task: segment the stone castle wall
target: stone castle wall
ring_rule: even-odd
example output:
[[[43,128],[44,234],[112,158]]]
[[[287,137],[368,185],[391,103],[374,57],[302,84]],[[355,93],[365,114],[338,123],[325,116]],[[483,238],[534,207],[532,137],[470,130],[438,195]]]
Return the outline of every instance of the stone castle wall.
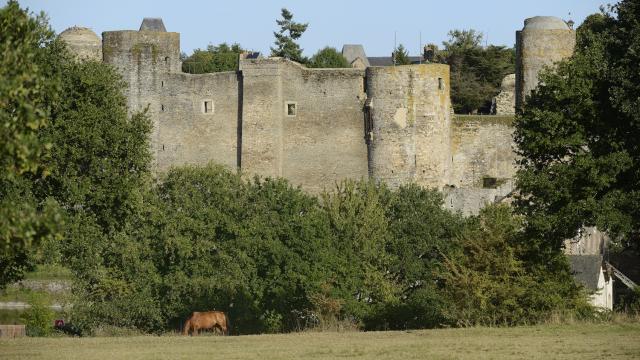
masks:
[[[364,90],[364,71],[356,69],[307,69],[296,63],[278,58],[251,60],[241,60],[240,69],[243,81],[242,116],[242,162],[241,167],[244,172],[259,174],[265,176],[282,176],[311,191],[317,192],[347,178],[358,179],[367,177],[367,151],[364,139],[363,120],[363,107],[366,95]],[[294,114],[289,114],[289,106],[295,106]]]
[[[450,184],[459,188],[475,187],[480,188],[484,186],[487,178],[495,178],[498,185],[514,177],[516,170],[515,166],[516,158],[513,136],[512,116],[462,116],[458,115],[452,123],[452,132],[451,151],[453,159],[452,175]]]
[[[575,32],[562,20],[554,17],[542,16],[525,19],[525,24],[522,30],[516,32],[516,89],[516,109],[522,109],[526,98],[538,85],[539,80],[538,75],[544,67],[549,66],[571,56],[575,47]]]
[[[447,184],[451,167],[450,141],[451,109],[449,93],[449,66],[439,64],[424,64],[420,65],[387,67],[369,67],[366,71],[368,101],[367,106],[367,126],[370,130],[369,149],[371,177],[395,187],[411,182],[424,186],[440,188]]]
[[[474,214],[487,203],[501,200],[512,191],[516,163],[510,117],[454,117],[451,113],[449,67],[441,64],[335,69],[310,69],[281,58],[240,59],[239,71],[197,75],[181,73],[179,33],[166,32],[160,19],[146,20],[140,31],[113,31],[103,33],[102,44],[103,61],[116,67],[127,84],[125,91],[130,111],[147,110],[153,122],[151,145],[157,171],[162,172],[173,166],[188,164],[200,165],[213,162],[240,169],[246,174],[285,178],[309,191],[316,193],[344,179],[372,178],[395,187],[411,182],[445,191],[448,208]],[[559,18],[537,17],[525,21],[525,28],[517,34],[516,96],[521,101],[537,83],[537,75],[541,68],[570,55],[575,43],[575,34]],[[75,29],[65,35],[81,51],[97,40]],[[505,90],[511,91],[513,79],[508,76]],[[513,109],[510,97],[502,107]]]

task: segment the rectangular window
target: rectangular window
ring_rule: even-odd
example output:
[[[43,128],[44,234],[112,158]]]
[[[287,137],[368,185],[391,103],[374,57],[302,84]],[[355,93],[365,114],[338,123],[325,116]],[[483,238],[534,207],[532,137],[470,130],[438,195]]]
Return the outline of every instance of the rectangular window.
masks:
[[[295,102],[286,102],[285,105],[286,116],[293,117],[297,116],[297,103]]]
[[[207,114],[213,114],[214,112],[214,102],[211,100],[203,100],[202,105],[202,113]]]
[[[438,86],[439,90],[444,90],[444,82],[443,78],[438,78]]]
[[[486,188],[493,189],[497,188],[497,178],[491,177],[484,177],[483,180],[483,188]]]

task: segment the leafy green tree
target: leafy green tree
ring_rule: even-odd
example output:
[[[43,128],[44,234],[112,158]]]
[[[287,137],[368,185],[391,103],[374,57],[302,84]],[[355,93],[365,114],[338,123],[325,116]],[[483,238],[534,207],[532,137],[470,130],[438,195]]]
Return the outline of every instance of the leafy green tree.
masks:
[[[52,196],[66,209],[67,214],[84,213],[93,215],[106,232],[124,228],[129,216],[136,213],[141,206],[144,188],[150,178],[151,155],[148,146],[151,123],[145,112],[128,115],[123,91],[125,84],[114,68],[98,61],[66,62],[63,71],[63,90],[65,95],[51,113],[50,126],[40,131],[40,138],[49,143],[53,144],[50,157],[46,163],[51,170],[51,175],[37,185],[37,192],[40,197]]]
[[[274,32],[275,39],[275,48],[271,47],[271,55],[274,56],[282,57],[301,63],[305,63],[306,61],[302,54],[302,50],[296,42],[306,30],[308,26],[308,23],[298,23],[293,21],[293,14],[284,7],[281,11],[282,20],[276,20],[276,22],[280,28],[279,32]]]
[[[32,179],[38,180],[47,176],[50,169],[43,164],[51,147],[50,143],[39,138],[39,133],[48,123],[52,107],[58,102],[61,94],[61,75],[56,61],[63,53],[61,46],[57,43],[44,15],[32,17],[14,1],[9,1],[0,11],[0,288],[12,281],[20,279],[24,271],[30,268],[30,254],[42,240],[55,236],[61,220],[57,214],[55,202],[44,199],[40,201],[33,196],[31,188]]]
[[[519,211],[527,216],[528,230],[538,249],[530,254],[545,261],[559,252],[565,239],[575,236],[581,227],[594,225],[610,234],[614,245],[637,249],[640,244],[640,152],[636,141],[640,134],[640,115],[637,111],[640,76],[637,71],[640,64],[640,57],[632,49],[640,48],[640,1],[620,1],[607,12],[590,16],[578,29],[576,51],[572,58],[560,65],[554,73],[550,71],[541,75],[541,85],[529,97],[523,113],[517,117],[515,139],[522,159],[517,181],[521,196],[517,204]]]
[[[455,319],[455,323],[460,326],[487,325],[515,325],[541,321],[549,317],[553,311],[567,310],[582,314],[589,314],[586,297],[575,284],[567,267],[562,271],[533,271],[523,259],[522,248],[516,239],[522,235],[522,218],[512,214],[512,209],[506,205],[493,205],[483,209],[480,215],[471,219],[460,236],[458,250],[445,255],[444,266],[439,274],[444,283],[443,292],[451,301],[451,307],[445,310],[450,318]]]
[[[463,52],[471,50],[475,50],[481,47],[481,43],[483,38],[482,34],[473,29],[465,30],[454,29],[448,32],[449,40],[443,42],[443,45],[447,51],[452,52]]]
[[[350,66],[345,57],[333,47],[325,47],[314,54],[306,65],[312,68],[346,68],[350,67]]]
[[[238,63],[239,57],[244,51],[239,44],[235,43],[230,46],[226,43],[222,43],[216,46],[209,45],[206,50],[195,49],[192,55],[184,58],[182,64],[182,71],[186,73],[198,74],[205,73],[210,73],[228,71],[234,71],[238,70]]]
[[[489,113],[492,98],[499,92],[499,87],[504,76],[515,71],[515,53],[513,49],[492,45],[485,47],[481,46],[482,34],[470,28],[470,30],[453,30],[449,32],[449,41],[443,42],[444,50],[437,54],[436,61],[450,64],[452,105],[456,113],[466,114],[479,111],[485,113]]]
[[[389,231],[383,203],[383,194],[389,190],[368,181],[345,181],[337,186],[334,192],[321,194],[321,204],[329,219],[332,238],[332,247],[339,255],[334,259],[339,262],[335,268],[337,272],[332,283],[333,293],[344,302],[343,311],[361,321],[372,316],[376,306],[392,303],[398,298],[400,290],[389,271],[393,258],[386,250],[392,239]]]
[[[400,44],[393,50],[392,55],[393,63],[396,65],[410,65],[411,61],[409,57],[408,52],[402,44]]]
[[[442,294],[442,290],[438,284],[438,274],[443,267],[443,254],[450,254],[457,246],[456,239],[461,232],[464,224],[463,218],[444,209],[442,196],[438,191],[425,189],[415,184],[408,184],[391,193],[383,200],[392,238],[387,250],[393,259],[389,270],[394,280],[401,288],[402,301],[398,301],[379,313],[384,319],[374,317],[373,322],[397,329],[435,327],[452,322],[447,316],[447,309],[453,306]]]

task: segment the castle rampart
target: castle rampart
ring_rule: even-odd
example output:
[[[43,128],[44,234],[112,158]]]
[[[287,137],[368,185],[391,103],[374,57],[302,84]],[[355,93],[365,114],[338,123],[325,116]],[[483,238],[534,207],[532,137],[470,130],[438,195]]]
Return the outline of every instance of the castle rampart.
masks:
[[[511,191],[516,168],[510,119],[502,117],[453,118],[450,100],[449,66],[440,64],[334,69],[310,69],[282,58],[240,59],[238,71],[196,75],[182,73],[180,58],[180,34],[166,31],[160,19],[145,19],[139,31],[110,31],[102,34],[102,60],[116,67],[127,83],[126,94],[130,111],[147,110],[153,122],[151,145],[157,171],[162,172],[173,166],[185,164],[201,165],[213,162],[240,169],[246,174],[285,178],[309,191],[316,193],[344,179],[372,178],[395,187],[411,182],[445,191],[448,208],[474,214],[486,203],[502,199]],[[525,28],[517,34],[518,51],[516,89],[520,100],[537,85],[537,74],[540,69],[571,54],[576,36],[559,18],[537,17],[525,21]],[[78,37],[75,30],[68,32],[66,41],[76,41],[71,50],[96,52],[95,39],[84,32]]]
[[[538,85],[538,74],[545,66],[549,66],[571,56],[575,47],[575,33],[563,20],[548,16],[536,16],[525,20],[523,29],[516,32],[516,109],[522,109],[526,98]]]
[[[367,126],[370,130],[369,139],[370,174],[374,179],[385,182],[393,187],[412,182],[425,186],[440,188],[448,183],[451,168],[450,129],[451,108],[449,94],[449,66],[440,64],[385,67],[369,67],[366,71],[368,101],[367,106]]]

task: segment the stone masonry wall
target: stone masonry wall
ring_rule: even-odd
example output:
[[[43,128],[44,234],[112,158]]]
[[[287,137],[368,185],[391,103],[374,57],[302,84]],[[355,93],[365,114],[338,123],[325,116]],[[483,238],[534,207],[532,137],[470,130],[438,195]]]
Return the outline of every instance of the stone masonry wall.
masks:
[[[458,188],[469,187],[483,188],[483,178],[495,178],[500,183],[513,178],[516,170],[516,155],[514,151],[515,145],[513,138],[512,116],[463,116],[457,115],[452,125],[452,132],[451,151],[453,159],[453,166],[450,184]]]
[[[367,128],[370,132],[369,157],[370,177],[396,187],[406,183],[413,182],[423,186],[441,188],[448,183],[451,165],[450,144],[450,124],[451,108],[449,94],[449,69],[448,65],[433,64],[387,67],[370,67],[366,69],[367,91]]]
[[[244,172],[266,176],[282,176],[312,192],[318,192],[346,178],[358,179],[367,177],[367,153],[364,139],[363,108],[365,99],[364,84],[364,71],[356,69],[307,69],[298,64],[283,59],[274,58],[255,60],[242,60],[241,69],[243,80],[242,125],[242,167]],[[295,115],[289,115],[288,106],[295,106]]]
[[[173,166],[187,164],[203,165],[212,162],[224,165],[234,170],[238,165],[238,149],[239,93],[240,89],[239,76],[236,72],[222,72],[220,73],[195,75],[191,74],[166,74],[161,77],[160,86],[157,90],[157,95],[150,97],[150,101],[159,102],[154,104],[157,121],[157,127],[153,149],[159,170],[164,171]],[[205,108],[206,101],[211,108]]]
[[[572,55],[575,47],[575,32],[567,27],[560,19],[549,17],[536,17],[525,20],[524,30],[516,32],[516,108],[521,110],[527,96],[539,85],[538,73],[546,66],[550,66]]]

